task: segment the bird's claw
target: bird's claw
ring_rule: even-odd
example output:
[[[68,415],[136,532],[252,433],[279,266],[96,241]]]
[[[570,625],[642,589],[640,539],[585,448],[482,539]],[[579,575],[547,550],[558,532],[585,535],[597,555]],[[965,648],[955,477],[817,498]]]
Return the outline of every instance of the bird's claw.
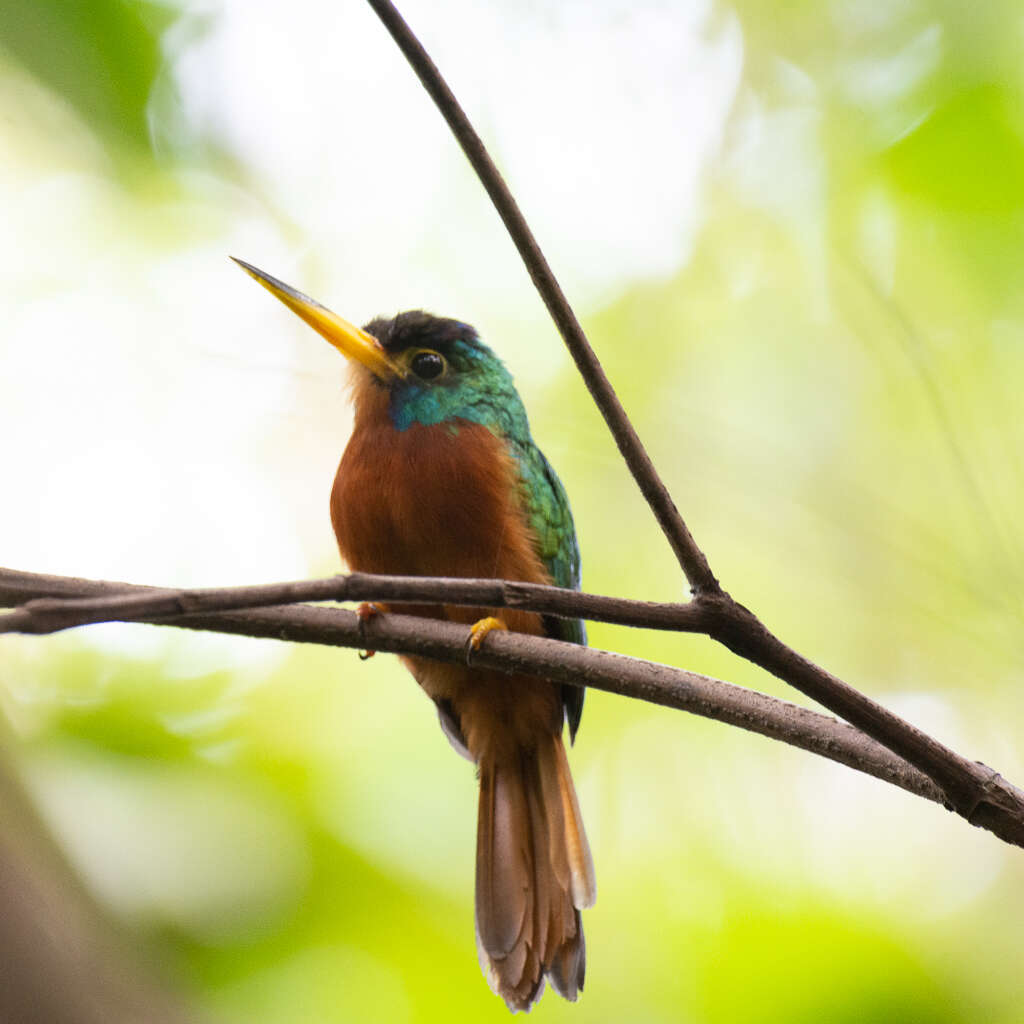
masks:
[[[359,631],[361,639],[365,642],[365,624],[371,619],[377,615],[382,614],[385,610],[383,606],[374,602],[363,602],[355,609],[359,624]],[[377,651],[370,649],[365,649],[358,652],[358,656],[361,661],[367,660],[373,657]]]
[[[488,616],[477,621],[471,628],[471,633],[466,646],[466,660],[468,664],[472,655],[479,649],[483,641],[490,632],[495,629],[508,630],[507,626],[502,620],[492,616]]]

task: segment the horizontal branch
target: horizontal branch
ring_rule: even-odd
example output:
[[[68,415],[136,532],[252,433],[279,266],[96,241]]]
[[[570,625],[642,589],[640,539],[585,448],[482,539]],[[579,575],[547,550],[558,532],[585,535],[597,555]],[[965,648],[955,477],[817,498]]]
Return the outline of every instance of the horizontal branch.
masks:
[[[790,703],[695,673],[604,651],[532,636],[494,631],[473,656],[473,663],[505,672],[537,675],[556,682],[587,686],[693,713],[790,744],[890,783],[923,798],[942,803],[942,792],[922,773],[848,724]],[[195,611],[157,624],[290,641],[421,655],[448,662],[464,662],[470,628],[449,622],[395,614],[379,615],[364,621],[351,611],[304,605],[227,611]],[[47,598],[91,600],[131,596],[141,601],[176,592],[118,583],[0,570],[0,606]],[[367,587],[383,578],[355,575],[347,578]],[[384,591],[377,588],[367,592],[382,600]],[[324,587],[335,581],[322,579],[313,583]]]
[[[45,634],[83,625],[109,621],[136,621],[180,615],[319,601],[367,601],[436,604],[519,609],[562,617],[579,618],[637,627],[688,632],[707,632],[711,623],[703,608],[695,604],[648,602],[590,594],[553,586],[505,580],[372,575],[355,573],[314,580],[222,588],[156,589],[123,592],[85,598],[27,598],[35,589],[36,575],[0,568],[0,599],[21,606],[0,616],[0,633],[12,632]]]

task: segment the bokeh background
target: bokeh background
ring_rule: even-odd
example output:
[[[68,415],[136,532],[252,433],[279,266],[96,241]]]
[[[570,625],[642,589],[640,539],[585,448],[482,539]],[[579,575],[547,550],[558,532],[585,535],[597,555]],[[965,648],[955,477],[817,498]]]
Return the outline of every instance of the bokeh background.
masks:
[[[458,92],[510,181],[687,520],[729,590],[793,645],[966,754],[1024,781],[1021,503],[1024,498],[1024,15],[1017,0],[827,0],[819,2],[405,0],[402,9]],[[588,590],[673,600],[685,585],[481,190],[385,32],[359,0],[181,0],[1,0],[0,14],[0,422],[4,454],[0,565],[156,584],[223,585],[325,575],[337,570],[326,497],[350,424],[339,357],[228,262],[229,252],[258,264],[357,321],[417,305],[474,322],[514,370],[539,439],[574,500]],[[505,1021],[506,1011],[480,978],[472,936],[475,779],[438,732],[431,706],[392,658],[139,627],[102,626],[50,638],[2,638],[0,699],[9,745],[41,812],[91,891],[160,974],[201,1012],[223,1022]],[[663,1022],[1023,1022],[1024,855],[939,809],[829,763],[726,727],[593,692],[572,760],[597,864],[600,900],[587,915],[588,991],[576,1007],[546,995],[537,1020]],[[683,666],[794,698],[784,686],[704,640],[593,625],[591,643]]]

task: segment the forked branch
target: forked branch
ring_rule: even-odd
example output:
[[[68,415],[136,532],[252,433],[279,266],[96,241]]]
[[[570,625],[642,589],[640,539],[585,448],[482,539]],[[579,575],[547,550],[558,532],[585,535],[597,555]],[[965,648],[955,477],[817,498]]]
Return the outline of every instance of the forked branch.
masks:
[[[948,803],[970,821],[994,816],[1012,826],[1013,835],[1024,836],[1024,793],[1000,783],[993,788],[991,770],[963,758],[805,658],[773,635],[757,617],[721,589],[702,551],[698,547],[647,454],[518,207],[480,139],[432,60],[389,0],[367,0],[391,34],[441,112],[491,198],[628,465],[687,576],[697,605],[713,623],[707,634],[736,653],[761,666],[859,728],[925,773],[941,788]]]
[[[321,599],[353,582],[356,599],[435,601],[476,604],[481,598],[478,582],[490,588],[489,598],[500,598],[504,585],[499,582],[382,577],[358,574],[301,584],[198,590],[172,590],[0,569],[0,606],[21,605],[3,618],[10,624],[64,628],[72,622],[135,621],[282,640],[428,656],[442,661],[459,662],[466,660],[469,627],[443,621],[395,614],[378,615],[364,621],[353,611],[304,604],[260,607],[273,597],[285,602],[314,594]],[[538,675],[556,682],[592,687],[697,714],[776,739],[846,765],[940,804],[943,794],[927,777],[846,723],[775,698],[688,671],[588,647],[495,630],[472,656],[473,663],[505,672]],[[517,606],[538,610],[544,599],[518,601],[515,584],[507,590]],[[565,596],[564,612],[570,613],[569,601],[587,596],[554,588],[536,588]],[[620,602],[642,608],[644,602]]]
[[[719,586],[702,551],[695,542],[633,426],[515,200],[475,129],[424,48],[390,0],[368,0],[434,101],[482,183],[503,222],[635,480],[656,517],[695,594],[718,592]]]
[[[365,622],[352,612],[302,605],[287,607],[266,604],[338,597],[359,600],[514,607],[575,617],[595,612],[595,618],[664,628],[671,615],[708,614],[707,622],[687,621],[683,627],[703,633],[717,626],[707,605],[662,605],[500,581],[352,575],[305,582],[202,590],[171,590],[4,570],[0,571],[0,606],[21,606],[0,619],[0,626],[28,632],[47,632],[88,621],[141,621],[262,637],[423,655],[443,661],[464,661],[469,629],[460,625],[404,615],[376,616]],[[830,718],[750,690],[684,670],[599,650],[542,638],[494,632],[474,657],[474,663],[506,672],[537,675],[553,681],[591,687],[684,710],[753,731],[821,755],[890,782],[916,794],[949,805],[947,794],[925,775],[854,728]],[[960,815],[1016,845],[1024,846],[1024,795],[992,770],[949,752],[937,754],[970,767],[962,806],[952,806]],[[856,694],[882,717],[891,713]],[[919,733],[922,742],[947,750],[931,738]]]

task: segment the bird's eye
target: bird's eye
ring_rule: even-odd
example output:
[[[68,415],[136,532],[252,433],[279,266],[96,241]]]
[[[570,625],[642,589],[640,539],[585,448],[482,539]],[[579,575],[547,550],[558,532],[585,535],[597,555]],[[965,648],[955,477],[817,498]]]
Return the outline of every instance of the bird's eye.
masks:
[[[437,377],[445,370],[445,360],[439,353],[429,350],[419,351],[412,359],[410,365],[413,372],[422,379],[429,380]]]

